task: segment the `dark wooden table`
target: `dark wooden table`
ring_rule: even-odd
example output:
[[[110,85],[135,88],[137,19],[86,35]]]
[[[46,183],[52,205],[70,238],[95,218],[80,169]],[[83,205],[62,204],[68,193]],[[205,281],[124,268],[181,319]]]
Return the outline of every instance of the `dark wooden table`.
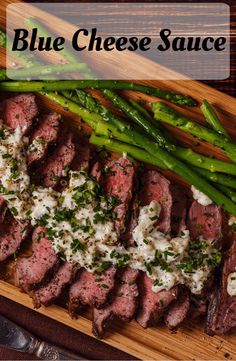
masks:
[[[0,313],[4,315],[13,321],[30,331],[40,338],[57,345],[82,354],[88,359],[105,360],[134,360],[135,358],[104,344],[97,340],[80,333],[61,324],[26,308],[4,298],[0,296]],[[231,68],[230,77],[223,81],[207,81],[206,83],[216,88],[233,96],[236,96],[236,90],[235,86],[236,82],[236,0],[225,0],[224,2],[230,5],[231,11]],[[16,360],[20,359],[29,360],[33,358],[27,355],[3,349],[0,348],[0,360]],[[193,2],[189,0],[185,2]],[[174,1],[178,3],[182,1]],[[163,0],[159,2],[165,2]],[[57,0],[56,2],[61,2]]]

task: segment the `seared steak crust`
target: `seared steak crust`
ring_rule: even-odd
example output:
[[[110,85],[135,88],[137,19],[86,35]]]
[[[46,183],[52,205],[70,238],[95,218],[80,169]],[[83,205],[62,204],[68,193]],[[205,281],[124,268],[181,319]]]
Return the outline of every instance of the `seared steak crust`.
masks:
[[[137,283],[138,271],[128,267],[124,271],[120,278],[117,280],[117,284],[116,291],[112,300],[111,303],[104,308],[100,309],[94,308],[93,313],[93,332],[95,336],[102,336],[103,332],[111,323],[114,318],[118,318],[125,322],[131,321],[134,316],[137,306],[138,297],[139,293]]]
[[[34,119],[38,113],[38,109],[37,105],[35,101],[35,95],[28,93],[26,94],[21,94],[17,96],[8,99],[1,103],[0,108],[4,122],[9,128],[15,129],[19,126],[27,133],[31,127]]]
[[[114,209],[115,214],[116,212],[115,228],[118,236],[125,232],[126,226],[126,216],[132,196],[135,170],[133,163],[129,160],[125,158],[118,158],[120,159],[111,161],[106,164],[106,176],[104,182],[104,191],[106,195],[114,196],[118,199],[119,203]]]
[[[35,291],[31,291],[31,296],[33,299],[34,304],[35,308],[39,308],[41,305],[48,306],[53,303],[53,301],[59,297],[63,290],[65,286],[71,282],[73,275],[73,264],[68,262],[65,262],[65,263],[61,265],[57,271],[54,274],[51,280],[44,286]]]
[[[31,133],[30,140],[31,147],[28,153],[27,162],[30,167],[34,163],[39,161],[43,159],[46,154],[49,145],[54,142],[58,139],[59,131],[59,125],[61,117],[60,115],[54,112],[48,113],[50,114],[45,114],[41,117],[40,117],[38,125],[36,129]],[[33,142],[36,144],[32,147]]]
[[[7,209],[7,206],[5,201],[3,197],[0,196],[0,226],[3,223]]]
[[[208,310],[207,318],[206,331],[209,335],[221,335],[229,331],[231,328],[236,327],[236,296],[230,296],[227,291],[227,280],[230,273],[236,272],[236,240],[234,240],[232,245],[227,254],[225,258],[223,268],[220,288],[216,288],[214,295],[211,300]]]
[[[77,311],[78,311],[86,305],[95,306],[99,308],[105,305],[110,294],[113,290],[115,285],[115,276],[117,271],[115,267],[112,266],[101,274],[100,275],[91,273],[83,269],[78,273],[78,278],[72,285],[70,289],[69,296],[69,313],[74,317]]]
[[[177,297],[177,288],[175,287],[169,291],[164,290],[159,292],[152,291],[152,286],[153,280],[146,275],[143,271],[140,276],[139,289],[140,294],[139,305],[139,309],[138,314],[136,319],[139,324],[144,328],[156,325],[159,322],[165,311]]]
[[[187,197],[184,188],[178,185],[174,184],[172,184],[170,190],[171,188],[172,199],[173,197],[173,203],[171,213],[171,232],[173,236],[176,236],[180,234],[180,232],[186,229],[186,225],[187,203]]]
[[[142,179],[142,184],[141,189],[139,193],[139,198],[142,207],[151,203],[150,202],[155,200],[160,203],[161,207],[161,211],[159,219],[157,224],[160,231],[168,234],[171,230],[171,221],[172,201],[172,197],[170,187],[170,181],[161,175],[156,171],[150,170],[143,174]]]
[[[37,183],[46,187],[50,187],[55,188],[58,184],[62,176],[63,177],[67,167],[71,164],[75,155],[75,146],[72,139],[73,137],[71,133],[66,133],[63,137],[54,151],[52,155],[45,159],[45,161],[42,165],[37,172]]]
[[[9,211],[6,215],[3,224],[1,225],[0,242],[0,262],[4,261],[9,257],[16,253],[22,243],[28,235],[30,230],[29,222],[26,221],[21,223],[13,218]]]
[[[18,258],[16,265],[15,280],[16,285],[20,287],[23,291],[27,292],[33,289],[38,287],[45,279],[47,275],[58,263],[57,255],[52,247],[51,241],[46,238],[45,234],[45,230],[43,227],[39,227],[34,230],[33,239],[32,254],[30,257],[26,257]]]
[[[189,311],[190,305],[190,295],[188,289],[185,287],[180,285],[179,287],[178,285],[178,296],[177,300],[172,303],[166,313],[164,317],[165,324],[166,324],[169,329],[175,329],[180,326],[186,317]]]

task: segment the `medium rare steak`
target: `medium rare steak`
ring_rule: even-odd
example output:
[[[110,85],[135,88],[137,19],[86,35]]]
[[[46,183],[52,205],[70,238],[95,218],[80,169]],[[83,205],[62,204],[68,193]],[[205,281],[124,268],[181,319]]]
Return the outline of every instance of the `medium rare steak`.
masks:
[[[106,270],[101,274],[94,274],[87,271],[83,268],[78,274],[78,278],[72,285],[70,289],[69,296],[69,312],[73,317],[82,307],[87,305],[94,306],[99,308],[105,305],[110,294],[113,290],[115,285],[115,276],[117,271],[115,267],[111,266],[110,268]]]
[[[199,239],[200,236],[207,240],[220,240],[222,233],[222,212],[221,208],[214,204],[211,204],[207,206],[203,206],[196,201],[194,201],[191,206],[189,211],[188,218],[187,227],[190,232],[190,239]]]
[[[49,145],[57,140],[59,133],[59,127],[61,116],[55,112],[51,112],[51,113],[43,115],[39,120],[38,126],[32,133],[30,137],[30,144],[27,159],[28,165],[30,166],[34,163],[39,161],[43,159],[46,154]]]
[[[81,140],[79,140],[75,142],[75,156],[71,165],[71,169],[75,171],[77,171],[83,169],[86,171],[88,171],[90,162],[91,152],[90,145]]]
[[[7,210],[7,205],[4,198],[0,196],[0,224],[2,223],[5,217],[6,212]]]
[[[173,236],[178,236],[182,230],[186,229],[186,225],[187,203],[187,197],[184,188],[178,185],[174,184],[172,185],[171,186],[171,192],[173,200],[173,203],[171,213],[171,232]]]
[[[221,335],[227,332],[232,328],[236,327],[236,296],[230,296],[227,291],[227,283],[228,277],[231,273],[236,272],[236,240],[234,240],[232,245],[227,254],[225,258],[222,272],[220,288],[215,288],[215,293],[211,300],[208,310],[207,318],[206,331],[209,335]]]
[[[157,171],[151,170],[143,174],[142,180],[142,184],[141,189],[139,193],[139,199],[141,203],[141,206],[149,205],[151,201],[158,201],[161,206],[161,211],[160,216],[158,222],[158,226],[160,231],[166,233],[170,233],[171,229],[171,220],[172,202],[172,198],[170,186],[170,181],[158,173]]]
[[[15,281],[16,285],[20,287],[22,290],[27,292],[35,288],[43,282],[50,271],[55,268],[58,263],[57,255],[52,247],[52,244],[50,240],[46,238],[45,234],[45,230],[42,226],[35,229],[33,236],[32,255],[29,257],[23,257],[18,259],[16,264]]]
[[[177,297],[177,286],[168,291],[164,290],[159,292],[152,291],[152,286],[153,280],[146,275],[147,274],[142,272],[140,276],[139,288],[140,296],[139,305],[139,309],[138,314],[136,320],[141,326],[145,328],[156,325],[160,320],[166,310]]]
[[[115,214],[116,212],[115,228],[118,236],[125,232],[126,226],[126,218],[130,202],[132,196],[134,180],[135,169],[133,163],[129,160],[125,158],[119,158],[118,160],[114,160],[107,163],[105,168],[106,172],[106,176],[104,182],[104,191],[106,195],[114,196],[118,199],[119,203],[114,209]]]
[[[169,329],[175,329],[180,326],[181,323],[183,322],[187,315],[189,311],[190,305],[190,296],[189,291],[186,287],[179,285],[178,288],[178,298],[171,304],[164,317],[165,324],[166,324]]]
[[[35,95],[28,93],[26,94],[21,94],[17,96],[8,99],[2,102],[0,106],[1,116],[3,119],[5,124],[10,128],[15,129],[19,126],[24,129],[26,134],[28,132],[32,125],[33,120],[38,113],[38,109],[37,105],[35,101]]]
[[[73,267],[72,263],[66,262],[65,263],[61,265],[57,271],[55,273],[50,281],[44,286],[35,291],[31,291],[31,296],[33,299],[35,308],[39,308],[41,305],[48,306],[56,299],[60,296],[65,286],[71,282],[73,275]]]
[[[75,155],[75,146],[72,139],[73,137],[71,133],[66,133],[63,137],[54,151],[53,154],[47,157],[42,165],[37,172],[36,179],[37,177],[37,183],[46,187],[50,187],[55,188],[58,184],[60,180],[65,174],[67,167],[71,165],[72,162]]]
[[[120,278],[117,280],[117,284],[116,291],[114,297],[109,305],[104,308],[100,309],[94,308],[93,313],[93,331],[94,335],[98,337],[102,336],[104,331],[111,323],[114,318],[118,318],[125,322],[131,321],[134,316],[136,310],[138,299],[139,291],[138,293],[137,278],[139,273],[138,271],[128,267],[124,271]]]
[[[0,262],[4,261],[9,257],[13,255],[19,248],[21,244],[25,239],[28,236],[30,229],[29,223],[26,221],[21,223],[13,218],[9,211],[8,213],[7,211],[4,221],[1,225],[0,242]]]

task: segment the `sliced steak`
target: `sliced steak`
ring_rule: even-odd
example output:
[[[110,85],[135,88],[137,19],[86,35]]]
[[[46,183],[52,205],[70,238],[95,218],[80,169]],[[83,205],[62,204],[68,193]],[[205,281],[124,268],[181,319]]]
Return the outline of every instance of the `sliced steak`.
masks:
[[[180,285],[179,287],[178,285],[178,296],[177,300],[173,302],[170,306],[165,315],[164,318],[165,323],[169,329],[175,329],[180,326],[186,317],[189,311],[190,305],[190,297],[189,290],[185,287]]]
[[[15,129],[19,126],[27,133],[31,127],[33,120],[38,113],[38,109],[37,105],[35,101],[35,95],[28,93],[26,94],[21,94],[17,96],[13,97],[2,102],[0,106],[1,115],[3,119],[5,124],[10,128]]]
[[[117,280],[117,284],[116,291],[114,297],[109,305],[104,308],[100,309],[94,308],[93,313],[93,332],[95,336],[100,337],[103,333],[106,328],[110,325],[114,318],[118,318],[125,322],[131,321],[134,316],[137,307],[138,295],[139,295],[137,283],[138,271],[128,267],[124,271],[120,278]]]
[[[114,209],[115,214],[116,212],[115,228],[118,236],[125,232],[126,226],[126,218],[129,207],[130,201],[132,197],[135,169],[133,163],[129,160],[123,157],[116,160],[111,161],[106,164],[106,176],[104,182],[104,191],[106,195],[114,196],[118,199],[119,203]]]
[[[140,276],[139,288],[140,296],[139,311],[136,320],[141,326],[145,328],[156,325],[160,320],[166,310],[177,297],[177,288],[175,287],[168,291],[164,290],[159,292],[152,291],[153,280],[146,275],[147,274],[142,272]]]
[[[34,302],[35,308],[39,308],[41,305],[48,306],[56,299],[60,296],[65,286],[71,282],[73,275],[73,267],[72,263],[66,262],[65,263],[61,265],[50,281],[44,286],[35,291],[31,291],[31,298],[32,296]]]
[[[90,145],[81,140],[75,142],[75,156],[73,161],[71,165],[71,169],[75,171],[77,171],[83,169],[86,171],[88,171],[90,162],[91,152]]]
[[[7,209],[7,205],[4,198],[0,196],[0,224],[2,224],[4,220]]]
[[[43,159],[47,151],[49,145],[57,140],[59,133],[59,127],[61,116],[55,112],[51,112],[51,113],[43,115],[39,120],[38,126],[32,133],[30,137],[30,145],[27,158],[28,165],[32,167],[32,164],[39,161]]]
[[[207,318],[206,331],[209,335],[221,335],[227,332],[236,326],[236,296],[230,296],[227,291],[227,286],[228,276],[232,273],[236,272],[236,240],[234,240],[232,245],[227,254],[224,260],[223,271],[222,270],[221,283],[220,288],[216,288],[215,293],[211,300],[208,310]]]
[[[69,312],[73,317],[82,307],[87,305],[94,306],[98,308],[103,307],[106,303],[110,294],[113,290],[115,285],[115,276],[117,271],[115,267],[111,267],[99,275],[91,273],[83,269],[78,273],[78,278],[72,285],[70,289],[69,296]]]
[[[63,137],[58,145],[54,151],[52,155],[45,159],[45,161],[42,165],[37,172],[37,183],[46,187],[50,187],[55,188],[58,184],[61,178],[65,175],[65,171],[71,164],[75,155],[75,146],[72,139],[73,137],[71,133],[66,133]]]
[[[196,201],[194,201],[191,206],[189,212],[187,225],[190,232],[190,239],[199,239],[200,236],[207,240],[215,240],[217,241],[221,239],[222,235],[222,211],[220,207],[214,204],[208,205],[209,206],[204,206],[200,204]]]
[[[142,180],[142,184],[141,189],[139,193],[139,199],[141,203],[141,206],[149,205],[151,201],[157,201],[161,206],[161,211],[159,219],[157,224],[160,231],[166,233],[170,233],[171,229],[171,220],[172,202],[172,198],[170,186],[170,181],[161,175],[156,171],[150,170],[143,174]]]
[[[25,239],[29,233],[30,229],[29,222],[26,221],[21,223],[13,218],[9,211],[7,213],[1,226],[0,241],[0,262],[4,261],[9,257],[16,253],[22,243]]]
[[[208,303],[207,299],[203,296],[199,295],[201,296],[191,294],[190,299],[190,308],[188,316],[191,320],[194,320],[202,316],[205,316],[207,313]]]
[[[45,234],[45,230],[43,227],[39,227],[34,231],[33,238],[32,255],[29,257],[23,257],[18,259],[16,265],[15,279],[16,285],[20,287],[22,290],[27,292],[33,289],[42,283],[46,278],[48,274],[58,263],[57,255],[52,247],[52,244],[50,240],[46,238]]]
[[[186,225],[187,203],[187,197],[184,188],[178,185],[173,184],[175,185],[171,185],[171,192],[173,200],[173,202],[171,214],[171,231],[172,235],[177,236],[181,233],[180,232],[186,229]]]
[[[101,167],[99,162],[96,162],[93,166],[91,170],[90,176],[94,178],[98,183],[100,183],[102,178],[102,174]]]

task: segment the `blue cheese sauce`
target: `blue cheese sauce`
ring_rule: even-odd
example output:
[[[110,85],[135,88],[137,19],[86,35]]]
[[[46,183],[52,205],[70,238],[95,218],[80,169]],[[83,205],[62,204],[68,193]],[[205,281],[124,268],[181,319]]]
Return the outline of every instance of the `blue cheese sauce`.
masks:
[[[36,187],[31,185],[27,170],[26,157],[28,149],[28,139],[24,137],[21,129],[17,128],[14,133],[0,123],[0,195],[4,197],[13,215],[18,219],[30,219],[32,226],[44,226],[48,237],[52,242],[53,249],[64,259],[85,268],[91,272],[101,272],[113,264],[119,267],[128,265],[136,269],[146,272],[153,280],[153,291],[168,290],[178,284],[186,284],[194,294],[201,293],[203,286],[215,267],[220,262],[220,254],[216,249],[213,241],[208,241],[201,239],[197,242],[191,242],[188,230],[183,231],[179,237],[172,238],[168,235],[161,233],[156,226],[161,209],[158,202],[153,201],[148,205],[141,208],[137,225],[131,234],[137,246],[126,248],[119,242],[114,225],[115,215],[112,210],[117,203],[117,198],[104,196],[99,184],[82,170],[78,172],[69,172],[70,181],[67,188],[59,193],[50,188]],[[212,201],[193,189],[196,199],[205,205]],[[235,282],[230,280],[228,284],[229,292],[235,292]]]

